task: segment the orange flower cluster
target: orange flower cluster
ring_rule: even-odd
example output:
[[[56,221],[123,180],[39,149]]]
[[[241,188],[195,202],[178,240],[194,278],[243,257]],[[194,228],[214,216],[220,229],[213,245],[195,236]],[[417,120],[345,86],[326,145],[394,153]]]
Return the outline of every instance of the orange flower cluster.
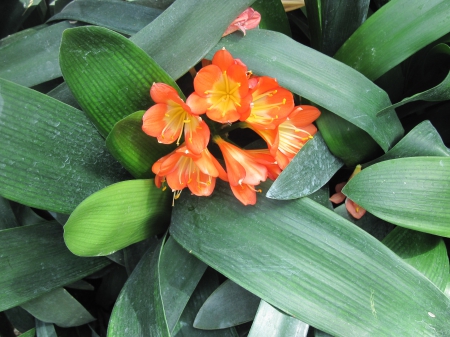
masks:
[[[318,131],[312,123],[321,115],[317,108],[303,105],[295,106],[292,93],[280,86],[275,79],[265,76],[253,76],[242,61],[233,58],[229,52],[224,49],[216,52],[211,63],[200,70],[194,79],[194,91],[184,103],[175,89],[163,83],[154,83],[150,90],[150,95],[155,103],[143,116],[143,131],[149,135],[157,138],[160,143],[167,144],[175,142],[180,146],[173,152],[161,158],[153,165],[152,170],[156,175],[155,182],[159,188],[165,181],[177,197],[186,186],[194,194],[200,196],[209,196],[214,190],[216,177],[229,182],[233,195],[246,206],[256,204],[256,186],[268,178],[274,180],[302,147]],[[268,148],[255,150],[244,150],[230,143],[226,138],[226,127],[237,121],[240,127],[252,129],[265,140]],[[209,151],[207,147],[210,139],[220,147],[225,163],[226,171]],[[213,127],[223,132],[211,135],[210,127],[214,122],[222,124],[225,129]],[[179,144],[184,134],[184,144]]]

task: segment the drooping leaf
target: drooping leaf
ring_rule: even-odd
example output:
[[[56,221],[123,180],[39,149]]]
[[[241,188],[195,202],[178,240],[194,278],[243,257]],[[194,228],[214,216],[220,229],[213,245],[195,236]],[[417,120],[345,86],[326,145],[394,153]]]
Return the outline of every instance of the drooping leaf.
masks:
[[[233,34],[223,39],[214,49],[215,50],[226,47],[234,57],[239,58],[257,75],[265,75],[277,78],[281,86],[327,109],[359,127],[365,131],[386,151],[399,139],[403,132],[403,128],[393,110],[388,114],[376,118],[376,113],[390,104],[389,98],[385,92],[359,73],[351,68],[299,43],[280,33],[260,29],[248,31],[245,39]]]
[[[213,46],[217,44],[228,25],[240,14],[256,0],[237,0],[202,2],[195,0],[178,0],[163,12],[160,16],[136,34],[129,39],[146,52],[174,79],[178,79],[203,58]],[[134,111],[140,110],[137,107]]]
[[[336,59],[354,68],[373,81],[417,51],[450,31],[450,18],[448,14],[450,10],[450,3],[445,0],[424,1],[420,0],[392,0],[373,14],[344,44],[335,55]]]
[[[187,250],[238,284],[287,313],[305,322],[336,336],[363,335],[392,335],[417,334],[425,336],[434,336],[445,333],[449,328],[448,316],[450,308],[450,300],[419,272],[404,262],[376,239],[324,207],[307,198],[283,201],[260,198],[254,207],[246,207],[237,202],[228,187],[219,181],[213,194],[210,198],[199,198],[187,195],[181,196],[173,212],[171,234]]]
[[[111,0],[96,1],[80,0],[75,0],[70,3],[59,13],[53,16],[49,21],[63,20],[65,19],[75,21],[79,21],[100,26],[125,34],[132,35],[136,33],[162,13],[162,10],[139,5],[133,3]]]
[[[35,317],[42,321],[49,323],[53,323],[61,327],[70,327],[77,326],[89,323],[95,319],[86,309],[63,288],[57,288],[55,289],[21,305],[21,306]]]
[[[60,66],[65,80],[80,105],[104,137],[108,135],[115,123],[132,113],[136,111],[149,108],[152,103],[149,93],[150,88],[153,82],[164,82],[177,89],[182,97],[184,97],[177,85],[165,72],[161,67],[132,42],[119,34],[102,27],[80,27],[64,31],[60,52]]]
[[[0,194],[4,197],[32,207],[63,213],[69,213],[86,197],[104,187],[127,178],[128,174],[107,151],[103,140],[94,127],[82,112],[40,93],[4,80],[0,79],[0,109],[1,113],[0,130],[0,165]]]
[[[259,307],[248,337],[257,337],[261,336],[270,337],[282,337],[286,336],[295,337],[306,337],[309,329],[309,325],[276,309],[265,301],[261,300]]]
[[[74,211],[64,227],[64,241],[72,253],[82,256],[97,256],[110,254],[129,245],[160,233],[167,227],[170,216],[170,203],[172,196],[169,191],[163,192],[155,186],[153,180],[129,180],[109,186],[95,193],[83,201]]]
[[[329,181],[339,168],[343,167],[343,162],[331,154],[320,133],[317,133],[312,140],[308,141],[297,155],[293,159],[271,186],[266,195],[269,198],[283,200],[299,198],[310,194],[316,191]]]
[[[389,160],[375,164],[363,170],[347,183],[342,192],[359,205],[376,216],[384,220],[403,227],[442,236],[450,237],[450,210],[449,206],[450,194],[450,182],[448,178],[450,174],[450,157],[414,157]]]
[[[145,111],[138,111],[116,123],[106,140],[106,145],[113,156],[136,178],[142,179],[155,177],[151,170],[152,166],[156,161],[176,148],[176,144],[164,145],[159,143],[157,139],[146,134],[142,130],[142,117]]]
[[[82,278],[106,266],[111,262],[105,258],[81,258],[73,255],[64,244],[62,237],[62,226],[55,222],[19,227],[0,231],[0,287],[2,291],[0,298],[0,311],[14,307],[35,298],[52,290]]]
[[[227,328],[251,321],[254,318],[260,302],[259,298],[230,280],[227,280],[218,287],[207,299],[198,312],[193,324],[194,328],[211,330]]]

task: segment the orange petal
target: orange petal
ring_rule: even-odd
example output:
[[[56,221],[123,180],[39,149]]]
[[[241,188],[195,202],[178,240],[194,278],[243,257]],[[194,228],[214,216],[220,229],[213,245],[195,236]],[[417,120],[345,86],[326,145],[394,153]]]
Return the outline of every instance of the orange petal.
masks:
[[[187,185],[189,189],[194,195],[201,196],[210,196],[213,191],[215,187],[216,179],[215,177],[212,177],[200,171],[198,171],[197,173],[196,171],[195,179],[191,179],[191,181],[189,181]]]
[[[235,196],[242,204],[247,205],[254,205],[256,202],[256,191],[253,186],[250,186],[246,184],[241,184],[243,185],[230,185],[232,191]]]
[[[242,98],[249,94],[249,87],[247,75],[247,69],[246,67],[239,64],[235,64],[230,66],[227,70],[226,74],[230,80],[240,84],[239,90],[239,96]]]
[[[328,199],[333,203],[338,204],[343,202],[344,201],[346,197],[343,193],[339,192],[338,192],[334,194]]]
[[[352,199],[347,198],[345,203],[347,211],[356,219],[360,219],[366,212],[366,210],[351,200]]]
[[[191,113],[196,115],[200,115],[206,112],[210,104],[205,97],[200,96],[195,92],[194,91],[187,99],[187,104],[190,108],[191,109]]]
[[[178,92],[172,87],[164,83],[153,83],[153,84],[150,90],[150,94],[152,99],[155,103],[166,103],[169,101],[171,101],[175,103],[180,105],[184,105],[183,101],[179,96]]]
[[[300,128],[301,127],[306,126],[314,122],[320,115],[320,110],[315,107],[307,105],[299,105],[301,106],[296,106],[289,115],[289,118],[295,126]]]
[[[205,92],[213,89],[214,84],[216,84],[222,77],[222,71],[218,66],[213,64],[203,68],[199,71],[194,79],[194,84],[195,92],[200,96],[204,97],[207,95]]]
[[[142,130],[148,135],[153,137],[157,137],[160,135],[166,124],[164,121],[164,117],[167,111],[167,104],[155,104],[147,110],[143,117],[143,121]]]
[[[209,128],[205,122],[199,117],[191,115],[186,119],[190,122],[185,123],[184,132],[185,130],[185,141],[187,149],[191,152],[195,154],[199,154],[207,147],[210,137],[210,132]]]
[[[222,49],[217,51],[213,57],[212,62],[212,64],[217,66],[220,68],[221,72],[226,71],[233,63],[234,65],[234,59],[230,53],[225,49]]]

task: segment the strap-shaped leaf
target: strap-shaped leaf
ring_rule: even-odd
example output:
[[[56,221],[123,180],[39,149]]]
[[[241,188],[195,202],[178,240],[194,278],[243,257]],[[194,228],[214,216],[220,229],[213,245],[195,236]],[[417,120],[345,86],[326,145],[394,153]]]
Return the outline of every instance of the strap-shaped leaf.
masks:
[[[425,2],[421,0],[392,0],[377,11],[348,39],[335,55],[336,59],[354,68],[373,81],[401,62],[422,48],[450,31],[450,3],[445,0],[434,0]]]
[[[303,321],[336,336],[364,335],[377,336],[407,335],[436,336],[445,334],[449,329],[450,300],[423,275],[403,261],[377,240],[331,211],[307,198],[283,201],[260,198],[254,207],[242,206],[234,197],[228,186],[219,182],[212,196],[204,199],[183,194],[178,201],[172,216],[171,234],[187,250],[232,280],[274,306]]]
[[[152,235],[158,234],[166,229],[170,216],[170,203],[172,196],[169,191],[163,192],[155,186],[153,180],[130,180],[111,185],[95,193],[83,201],[73,212],[64,227],[64,239],[68,248],[76,255],[85,256],[93,256],[108,255],[131,244],[145,239]]]
[[[231,35],[225,38],[216,46],[215,50],[225,47],[231,52],[233,56],[239,58],[257,75],[265,75],[277,78],[280,85],[301,96],[329,110],[365,131],[386,151],[396,142],[403,133],[403,129],[394,111],[379,117],[375,117],[377,112],[391,104],[389,98],[386,93],[372,82],[353,69],[329,57],[299,43],[280,33],[260,29],[247,32],[245,39],[235,35]]]
[[[62,237],[62,226],[55,222],[28,226],[24,226],[0,231],[0,287],[3,291],[0,295],[0,311],[14,307],[64,285],[82,278],[108,265],[110,261],[105,258],[81,258],[73,255],[64,244]]]
[[[62,213],[69,213],[86,197],[104,187],[127,178],[128,174],[107,151],[103,140],[95,128],[82,112],[45,95],[7,81],[0,79],[0,109],[1,113],[0,130],[0,194],[6,198],[34,207]]]
[[[294,158],[291,162],[275,181],[271,186],[266,195],[268,198],[284,200],[299,198],[310,194],[316,191],[326,184],[337,171],[337,170],[343,166],[343,162],[332,154],[331,154],[320,133],[317,133],[312,140],[308,141],[298,154]]]
[[[136,178],[151,178],[155,176],[151,170],[152,166],[156,161],[176,148],[176,144],[164,145],[159,143],[157,139],[146,134],[142,130],[142,117],[145,111],[138,111],[116,123],[106,140],[106,145],[113,156]]]
[[[107,28],[125,34],[132,35],[136,33],[162,13],[162,10],[139,5],[128,2],[109,0],[98,1],[76,0],[70,3],[59,13],[53,16],[49,21],[62,20],[64,19],[84,22]]]
[[[80,105],[96,126],[102,135],[106,137],[116,122],[136,111],[148,109],[152,103],[149,93],[150,88],[153,82],[164,82],[178,89],[179,93],[183,95],[174,81],[166,74],[164,70],[143,51],[127,39],[119,34],[102,27],[80,27],[76,29],[66,30],[63,35],[60,52],[60,66],[65,80]]]
[[[43,322],[36,318],[35,320],[36,322],[36,335],[39,337],[57,337],[57,334],[54,325],[51,323],[49,323]]]
[[[251,6],[254,10],[258,11],[261,15],[261,19],[260,24],[257,26],[262,29],[277,31],[291,37],[291,32],[288,19],[282,3],[281,1],[275,0],[256,0]]]
[[[449,179],[450,173],[450,157],[414,157],[389,160],[375,164],[363,170],[349,181],[341,192],[371,213],[384,220],[403,227],[450,238],[450,183]]]

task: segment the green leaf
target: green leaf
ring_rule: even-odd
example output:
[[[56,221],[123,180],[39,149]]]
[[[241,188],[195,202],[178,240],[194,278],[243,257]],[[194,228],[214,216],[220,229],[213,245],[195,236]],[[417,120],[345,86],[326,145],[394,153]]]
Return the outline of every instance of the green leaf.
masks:
[[[49,323],[53,323],[61,327],[71,327],[86,324],[96,319],[75,299],[63,288],[57,288],[45,294],[44,294],[37,298],[22,304],[22,307],[35,317],[42,321]]]
[[[169,331],[173,331],[190,298],[207,267],[204,263],[185,250],[170,236],[164,246],[160,261],[159,279],[161,290],[162,301]]]
[[[384,244],[398,255],[405,261],[421,272],[437,286],[442,291],[444,291],[448,282],[449,270],[449,260],[445,244],[441,237],[406,229],[401,227],[396,227],[383,241]]]
[[[0,143],[5,145],[0,147],[0,194],[4,197],[32,207],[63,213],[70,213],[86,197],[104,187],[126,178],[128,174],[107,151],[103,140],[94,127],[82,112],[45,95],[7,81],[0,79]]]
[[[329,110],[364,130],[386,151],[398,140],[404,131],[394,111],[376,118],[376,112],[391,104],[387,94],[369,80],[353,69],[295,41],[284,35],[279,33],[260,29],[247,32],[246,38],[242,38],[232,34],[224,39],[214,49],[219,49],[225,46],[235,58],[239,58],[255,73],[259,75],[265,75],[277,78],[281,86]]]
[[[330,180],[331,178],[343,165],[342,161],[331,154],[320,133],[317,133],[312,140],[308,141],[298,154],[295,156],[291,162],[283,171],[271,186],[266,195],[268,198],[284,200],[299,198],[310,194],[318,190]]]
[[[336,59],[354,68],[373,81],[401,62],[422,48],[450,31],[450,3],[445,0],[424,1],[420,0],[393,0],[374,13],[344,44],[335,55]]]
[[[198,312],[193,324],[194,328],[210,330],[227,328],[248,322],[254,319],[257,310],[260,302],[259,298],[230,280],[227,280],[218,287],[208,298],[204,303]]]
[[[38,337],[58,337],[55,329],[53,324],[40,321],[41,320],[36,319],[36,333]]]
[[[33,316],[29,314],[26,310],[22,309],[19,305],[15,307],[4,311],[4,313],[8,319],[11,324],[15,328],[19,331],[25,331],[32,330],[35,326],[35,320]]]
[[[261,336],[280,337],[286,336],[293,337],[306,337],[309,329],[309,325],[293,317],[287,315],[272,306],[266,302],[261,300],[259,307],[248,337],[257,337]]]
[[[170,218],[170,203],[173,195],[169,192],[163,192],[155,186],[153,180],[131,180],[118,183],[107,187],[85,199],[74,211],[64,227],[64,239],[68,248],[76,255],[85,256],[97,256],[110,254],[131,244],[145,239],[153,235],[161,233],[165,229]]]
[[[106,140],[106,146],[114,157],[136,178],[151,178],[155,176],[151,170],[152,166],[156,161],[176,148],[176,144],[164,145],[159,143],[157,139],[146,134],[142,130],[142,117],[146,111],[138,111],[116,123]]]
[[[132,35],[136,33],[162,13],[161,10],[126,2],[111,0],[94,1],[84,0],[75,0],[70,3],[59,13],[53,16],[49,21],[61,20],[65,19],[75,21],[80,21],[100,26],[125,34]]]
[[[255,206],[247,207],[240,204],[234,197],[227,184],[219,182],[211,197],[206,198],[184,195],[178,200],[172,216],[171,234],[187,250],[238,284],[284,312],[335,336],[364,335],[376,336],[409,335],[433,336],[444,335],[449,329],[450,300],[425,277],[394,254],[380,242],[333,212],[307,198],[283,201],[260,198]],[[357,179],[364,171],[351,180]]]
[[[66,29],[77,26],[68,22],[61,22],[36,31],[30,30],[25,34],[21,34],[20,38],[10,44],[0,47],[0,77],[18,84],[30,87],[50,80],[61,76],[61,71],[59,65],[58,54],[61,42],[62,32]]]
[[[414,157],[390,160],[375,164],[363,170],[349,181],[342,191],[347,196],[369,212],[384,220],[403,227],[442,236],[450,237],[450,210],[449,206],[450,192],[450,183],[448,178],[450,174],[450,157]]]
[[[36,334],[36,329],[34,328],[25,332],[20,335],[22,337],[34,337]]]
[[[14,307],[37,297],[63,285],[68,284],[84,277],[106,266],[111,262],[105,258],[81,258],[73,255],[67,248],[62,239],[62,227],[56,222],[20,227],[0,231],[0,287],[2,291],[0,298],[0,311]]]
[[[17,227],[18,225],[17,221],[13,212],[11,208],[10,201],[4,198],[0,197],[0,230]]]
[[[114,306],[109,323],[107,337],[113,337],[127,336],[170,337],[170,333],[168,328],[163,306],[161,292],[159,276],[159,265],[162,249],[162,243],[159,244],[156,251],[148,250],[139,263],[123,288]]]
[[[258,11],[261,15],[261,20],[258,28],[277,31],[291,37],[291,32],[288,19],[282,3],[281,1],[277,0],[256,0],[251,6],[254,10]]]
[[[64,78],[70,89],[80,105],[96,126],[101,134],[106,137],[116,122],[136,111],[149,108],[152,103],[149,93],[150,88],[153,82],[164,82],[177,89],[182,97],[184,97],[175,82],[166,74],[162,68],[139,48],[127,39],[119,34],[102,27],[80,27],[64,31],[60,52],[60,65]]]
[[[157,18],[138,33],[129,39],[146,52],[174,79],[178,79],[203,58],[213,46],[215,46],[230,23],[242,12],[256,0],[236,0],[201,2],[194,0],[177,0]],[[137,107],[134,111],[140,110]]]

